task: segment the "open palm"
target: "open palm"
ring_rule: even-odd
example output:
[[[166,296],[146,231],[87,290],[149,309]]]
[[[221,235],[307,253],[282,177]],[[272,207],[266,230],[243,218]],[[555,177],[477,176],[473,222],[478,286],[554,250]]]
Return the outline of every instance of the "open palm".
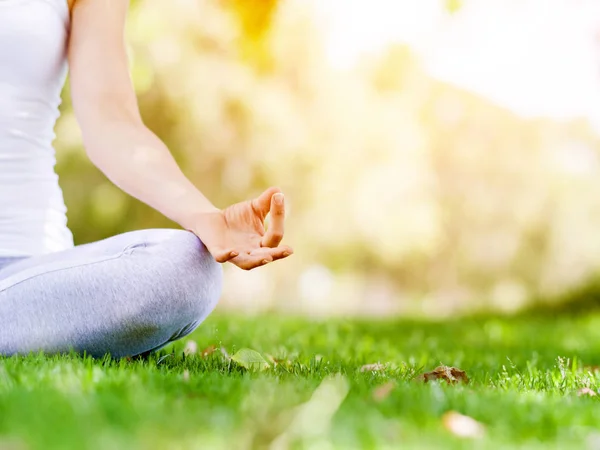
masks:
[[[222,263],[228,261],[245,270],[250,270],[276,260],[285,258],[294,252],[290,247],[280,245],[284,235],[285,203],[284,196],[278,188],[269,188],[255,199],[234,204],[221,211],[208,213],[203,216],[195,233],[199,236],[215,259]],[[269,213],[271,218],[268,230],[265,230],[264,222]]]

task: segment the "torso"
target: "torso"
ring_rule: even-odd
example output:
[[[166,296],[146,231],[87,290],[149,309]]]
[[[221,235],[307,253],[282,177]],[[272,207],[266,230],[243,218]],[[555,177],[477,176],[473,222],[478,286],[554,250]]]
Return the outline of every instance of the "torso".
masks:
[[[52,142],[54,138],[54,128],[60,102],[60,95],[67,71],[66,50],[70,24],[68,0],[0,0],[0,256],[29,256],[63,250],[73,245],[72,236],[66,225],[66,209],[54,170],[55,158]]]

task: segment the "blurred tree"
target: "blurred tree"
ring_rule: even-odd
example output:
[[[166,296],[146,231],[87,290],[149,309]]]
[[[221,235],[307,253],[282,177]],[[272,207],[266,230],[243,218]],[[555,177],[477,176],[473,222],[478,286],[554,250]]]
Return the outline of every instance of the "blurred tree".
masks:
[[[461,8],[463,4],[463,0],[444,0],[445,6],[447,10],[451,13],[453,13],[458,12]]]
[[[266,72],[273,69],[273,63],[269,49],[268,40],[268,36],[272,22],[279,0],[220,0],[225,9],[231,12],[238,22],[240,29],[240,34],[238,42],[242,59],[260,72]]]
[[[306,1],[243,2],[231,0],[145,0],[132,7],[128,29],[134,80],[145,122],[165,141],[188,176],[219,206],[253,196],[269,185],[281,185],[290,201],[287,240],[298,249],[294,258],[227,285],[229,299],[276,299],[289,308],[315,298],[317,290],[334,308],[368,309],[381,302],[388,308],[412,304],[431,308],[435,313],[479,305],[511,308],[530,296],[558,293],[591,277],[600,266],[600,167],[599,140],[587,123],[523,119],[479,97],[428,77],[408,47],[395,46],[364,59],[355,70],[340,70],[330,66],[322,34]],[[57,129],[58,170],[69,210],[69,223],[79,244],[132,229],[173,226],[166,218],[117,190],[85,157],[66,88]],[[245,53],[239,45],[257,49]],[[232,271],[234,281],[243,276]]]

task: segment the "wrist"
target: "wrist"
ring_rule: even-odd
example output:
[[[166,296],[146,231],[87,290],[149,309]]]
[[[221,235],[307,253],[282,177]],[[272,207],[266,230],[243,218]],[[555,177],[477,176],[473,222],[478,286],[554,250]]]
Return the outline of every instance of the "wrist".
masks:
[[[214,218],[220,216],[222,211],[214,206],[208,207],[197,208],[196,210],[187,213],[180,223],[182,227],[197,234],[214,220]]]
[[[194,233],[200,224],[206,221],[206,216],[213,216],[221,213],[221,210],[215,206],[205,197],[198,191],[191,193],[183,198],[178,202],[181,212],[177,221],[182,227]]]

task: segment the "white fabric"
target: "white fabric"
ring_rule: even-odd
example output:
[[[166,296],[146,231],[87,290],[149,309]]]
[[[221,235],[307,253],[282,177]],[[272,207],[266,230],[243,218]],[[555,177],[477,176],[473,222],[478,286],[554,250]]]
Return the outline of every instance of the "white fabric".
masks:
[[[60,94],[67,71],[66,51],[70,22],[67,0],[0,0],[0,256],[33,256],[63,250],[73,246],[73,237],[66,224],[66,210],[57,176],[54,171],[55,155],[52,145],[55,123],[59,114]]]

